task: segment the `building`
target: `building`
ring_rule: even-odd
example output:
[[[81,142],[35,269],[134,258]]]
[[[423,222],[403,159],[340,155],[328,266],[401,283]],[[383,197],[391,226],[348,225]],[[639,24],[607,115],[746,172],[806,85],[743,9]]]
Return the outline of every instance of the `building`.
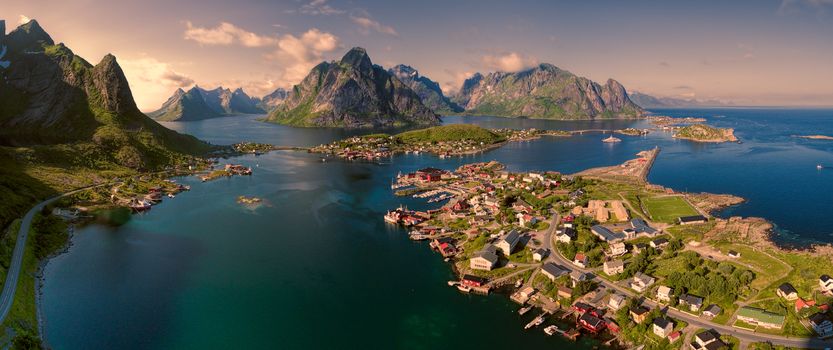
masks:
[[[417,177],[423,182],[432,182],[441,180],[441,178],[445,171],[437,168],[428,167],[428,168],[421,169],[416,172]]]
[[[689,344],[692,350],[716,350],[729,349],[728,345],[723,342],[720,338],[720,334],[713,329],[696,334],[694,337],[694,341]]]
[[[534,261],[539,261],[537,262],[543,261],[544,257],[545,259],[548,254],[548,250],[546,249],[540,248],[536,250],[533,253],[532,257]]]
[[[601,331],[605,328],[605,322],[600,318],[594,315],[590,312],[586,312],[580,316],[578,320],[578,324],[583,328],[594,333]]]
[[[606,261],[603,266],[604,273],[610,276],[613,276],[623,272],[624,270],[624,262],[621,260],[615,260],[611,261]]]
[[[461,284],[472,287],[480,287],[486,284],[488,281],[486,278],[465,274],[461,280]]]
[[[708,219],[702,215],[696,215],[692,216],[688,216],[680,217],[677,219],[678,223],[682,225],[695,224],[704,223],[708,221]]]
[[[631,226],[636,234],[643,234],[649,236],[655,236],[658,232],[656,229],[652,228],[648,225],[646,221],[640,218],[634,218],[630,220]]]
[[[650,313],[650,310],[644,307],[640,306],[636,307],[629,310],[629,314],[632,320],[636,323],[640,324],[644,322],[647,318]]]
[[[684,294],[679,297],[679,304],[682,306],[687,306],[691,312],[698,312],[703,304],[703,298],[696,296],[688,294]]]
[[[666,338],[673,330],[673,325],[672,321],[663,317],[655,318],[652,325],[652,330],[654,334],[661,338]]]
[[[483,250],[476,252],[470,260],[470,268],[478,270],[485,270],[489,271],[493,269],[498,262],[498,257],[496,253],[496,248],[491,245],[487,245]]]
[[[819,279],[819,284],[821,289],[826,292],[833,292],[833,280],[830,276],[825,274],[826,275],[821,275]]]
[[[762,309],[745,306],[739,309],[737,313],[737,319],[749,324],[769,329],[781,329],[785,321],[785,316],[772,313]]]
[[[570,273],[570,277],[572,282],[573,287],[577,287],[578,283],[590,280],[593,278],[593,275],[591,274],[578,271],[574,271]]]
[[[625,306],[627,300],[625,296],[618,294],[611,294],[608,303],[608,307],[613,310],[617,311],[623,307]]]
[[[543,265],[541,269],[542,274],[543,274],[553,281],[558,278],[569,273],[567,269],[553,263],[549,262]]]
[[[557,293],[558,297],[566,299],[571,299],[573,290],[571,288],[564,286],[559,286],[557,289]]]
[[[557,230],[556,233],[556,239],[560,242],[564,243],[568,243],[572,240],[575,240],[577,236],[575,229],[571,227],[567,227],[565,223],[563,229]]]
[[[611,208],[613,213],[618,221],[626,221],[630,218],[627,210],[624,206],[622,202],[618,200],[610,201]]]
[[[674,331],[668,335],[668,337],[669,343],[673,343],[680,339],[681,335],[680,331]]]
[[[496,246],[502,253],[509,256],[518,244],[520,240],[520,235],[517,230],[513,229],[496,244]]]
[[[582,268],[586,268],[589,263],[589,259],[588,258],[584,253],[577,253],[574,258],[573,261],[574,265],[575,265]]]
[[[625,243],[621,242],[618,242],[610,244],[610,255],[613,256],[619,256],[623,255],[628,252],[627,251]]]
[[[622,233],[615,233],[609,229],[603,226],[599,225],[591,226],[591,232],[595,235],[599,237],[602,241],[611,242],[616,242],[621,241],[625,239],[625,235]]]
[[[665,238],[660,238],[653,240],[650,242],[650,246],[656,249],[660,249],[663,248],[669,244],[669,241]]]
[[[534,295],[536,291],[533,287],[528,286],[523,288],[519,291],[520,296],[523,298],[528,299],[533,295]]]
[[[792,301],[798,299],[798,293],[796,289],[789,283],[783,283],[777,288],[776,293],[781,298]]]
[[[659,286],[657,290],[657,294],[656,297],[658,301],[663,302],[670,302],[670,299],[674,289],[667,286]]]
[[[809,322],[811,326],[814,330],[821,338],[825,338],[833,336],[833,323],[827,315],[820,313],[816,313],[809,318]]]
[[[647,244],[643,243],[637,243],[633,245],[632,254],[635,255],[641,254],[643,251],[649,247]]]
[[[630,285],[630,288],[638,292],[643,292],[655,282],[655,279],[652,277],[642,273],[643,272],[637,272],[634,276]]]
[[[532,206],[522,199],[518,199],[513,203],[512,207],[513,211],[518,212],[530,214],[535,210]]]
[[[711,304],[704,310],[702,314],[707,317],[712,318],[713,318],[719,315],[722,311],[722,310],[719,306],[715,304]]]

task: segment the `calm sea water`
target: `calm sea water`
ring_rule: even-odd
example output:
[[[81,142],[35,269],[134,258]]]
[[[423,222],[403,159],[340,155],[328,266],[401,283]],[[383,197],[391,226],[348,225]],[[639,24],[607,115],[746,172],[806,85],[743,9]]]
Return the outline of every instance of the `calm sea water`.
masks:
[[[381,218],[385,210],[403,204],[418,208],[426,205],[413,199],[393,197],[388,185],[395,174],[430,165],[450,169],[464,163],[497,159],[513,170],[558,170],[568,174],[585,168],[620,163],[641,150],[658,145],[663,149],[650,176],[650,181],[684,190],[733,193],[749,199],[748,203],[726,210],[722,215],[765,216],[778,224],[777,241],[786,244],[833,241],[833,217],[828,214],[833,201],[833,169],[816,170],[816,163],[833,165],[833,142],[793,138],[793,134],[833,134],[833,110],[696,109],[656,111],[674,116],[705,116],[714,126],[735,127],[744,144],[705,145],[671,139],[669,134],[656,133],[643,137],[626,137],[617,145],[602,144],[598,133],[517,143],[480,155],[442,160],[428,155],[396,157],[390,165],[318,161],[320,157],[300,152],[281,152],[239,158],[239,162],[255,167],[255,175],[199,184],[193,177],[179,180],[193,185],[192,190],[165,202],[117,229],[94,225],[78,230],[69,252],[52,260],[46,268],[42,304],[47,341],[56,349],[117,348],[121,349],[284,348],[376,348],[435,349],[518,346],[576,348],[591,348],[591,341],[573,343],[521,328],[532,315],[523,318],[514,313],[518,307],[499,294],[486,297],[463,295],[444,283],[453,276],[449,266],[423,243],[409,242],[401,229],[384,224]],[[256,122],[254,115],[166,125],[218,144],[247,140],[286,145],[315,145],[355,133],[326,129],[296,129]],[[643,127],[642,121],[570,122],[473,117],[448,117],[446,123],[474,123],[489,127],[572,129]],[[264,197],[266,204],[254,210],[236,204],[239,195]]]

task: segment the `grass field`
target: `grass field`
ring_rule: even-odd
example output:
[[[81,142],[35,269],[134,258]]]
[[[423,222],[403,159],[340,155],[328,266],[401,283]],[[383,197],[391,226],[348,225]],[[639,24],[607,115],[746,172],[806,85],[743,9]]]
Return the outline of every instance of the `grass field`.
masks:
[[[674,196],[665,196],[663,197],[653,197],[641,198],[641,201],[651,217],[653,221],[668,222],[673,222],[679,217],[683,216],[698,215],[699,213],[686,201],[682,197]]]

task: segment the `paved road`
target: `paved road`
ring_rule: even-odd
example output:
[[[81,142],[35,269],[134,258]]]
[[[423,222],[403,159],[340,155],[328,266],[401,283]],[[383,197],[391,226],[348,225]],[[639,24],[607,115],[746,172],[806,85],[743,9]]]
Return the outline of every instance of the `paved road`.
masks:
[[[737,337],[740,341],[749,343],[756,342],[771,342],[772,344],[800,348],[823,349],[828,349],[833,348],[833,339],[823,340],[816,338],[792,338],[784,336],[764,334],[738,329],[730,326],[714,323],[696,316],[676,310],[668,308],[667,313],[669,316],[686,321],[690,325],[694,325],[700,328],[710,329],[714,329],[723,334],[728,334]],[[594,280],[609,289],[613,289],[621,293],[630,297],[637,297],[638,295],[632,291],[602,278],[598,277],[596,272],[592,269],[580,268],[574,265],[562,255],[557,249],[553,249],[549,259],[571,270],[593,273]],[[663,307],[649,299],[645,299],[645,304],[654,307]]]
[[[109,185],[110,184],[100,184],[86,187],[74,190],[48,199],[37,204],[27,212],[22,221],[19,230],[16,243],[0,297],[0,323],[2,323],[8,315],[12,306],[20,273],[22,266],[26,243],[31,225],[33,219],[36,213],[43,209],[47,205],[63,197],[93,188]]]

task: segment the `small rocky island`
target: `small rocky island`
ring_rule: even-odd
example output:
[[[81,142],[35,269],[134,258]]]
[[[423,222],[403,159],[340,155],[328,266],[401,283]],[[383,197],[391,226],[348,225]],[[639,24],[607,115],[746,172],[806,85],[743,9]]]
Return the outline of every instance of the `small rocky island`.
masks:
[[[676,128],[673,137],[679,139],[684,139],[699,142],[721,143],[724,142],[737,142],[738,140],[734,135],[734,129],[730,128],[718,128],[703,124],[695,124]]]

